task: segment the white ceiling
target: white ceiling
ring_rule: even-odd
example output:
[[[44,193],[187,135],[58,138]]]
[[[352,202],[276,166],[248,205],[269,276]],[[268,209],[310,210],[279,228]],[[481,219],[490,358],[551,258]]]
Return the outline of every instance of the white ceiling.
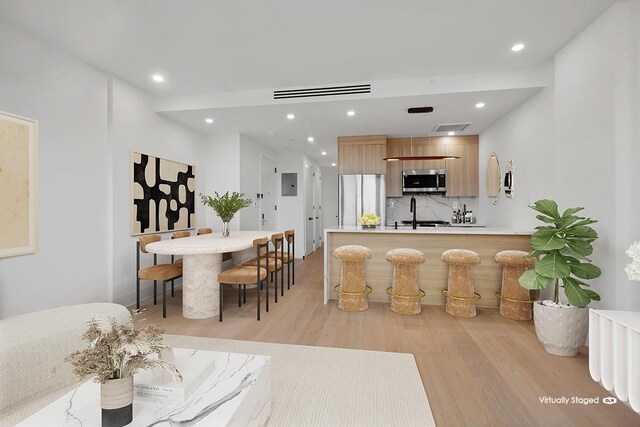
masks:
[[[481,73],[519,72],[548,65],[557,51],[616,1],[612,0],[389,0],[186,0],[0,0],[0,18],[67,52],[146,91],[160,99],[172,99],[224,92],[305,87],[320,85],[388,81],[433,76]],[[189,105],[161,113],[198,130],[210,133],[241,132],[277,150],[296,150],[328,166],[336,157],[335,139],[338,135],[377,134],[404,136],[429,134],[437,123],[473,122],[465,134],[478,134],[498,118],[515,108],[535,92],[535,85],[514,86],[509,90],[490,90],[490,84],[473,92],[415,96],[419,90],[401,97],[363,97],[359,99],[267,105],[207,109],[205,105]],[[433,114],[410,116],[405,112],[408,106],[435,106]],[[509,48],[518,41],[526,44],[525,50],[514,54]],[[162,85],[149,80],[153,73],[162,73],[166,80]],[[214,117],[214,126],[204,125],[204,117]],[[482,111],[474,108],[479,100],[488,104]],[[292,111],[297,117],[289,122],[284,116]],[[346,110],[354,109],[358,115],[349,119]],[[313,145],[305,141],[310,134],[317,140]],[[324,149],[329,156],[319,156]]]
[[[171,95],[267,88],[277,88],[451,74],[524,69],[548,63],[554,53],[610,6],[615,0],[247,0],[240,1],[224,0],[0,0],[0,17],[36,35],[43,40],[131,83],[150,92]],[[160,87],[149,80],[149,74],[161,72],[168,80]],[[526,43],[526,49],[516,56],[509,48],[517,42]]]
[[[336,161],[336,140],[338,136],[373,134],[384,134],[390,136],[444,135],[431,132],[437,124],[467,122],[473,123],[461,134],[478,134],[497,119],[522,103],[538,89],[532,88],[506,90],[390,98],[319,102],[281,105],[178,111],[162,113],[188,126],[210,133],[224,133],[239,132],[278,151],[287,150],[303,153],[316,160],[322,166],[327,166]],[[434,106],[434,112],[426,114],[407,114],[407,108],[421,106]],[[476,102],[485,102],[485,107],[480,109],[475,108]],[[206,117],[212,118],[215,122],[211,125],[203,122]],[[347,116],[347,110],[354,110],[357,114],[352,117]],[[288,113],[296,114],[294,121],[286,118]],[[306,142],[309,135],[315,139],[313,143]],[[322,150],[328,152],[326,157],[321,155]]]

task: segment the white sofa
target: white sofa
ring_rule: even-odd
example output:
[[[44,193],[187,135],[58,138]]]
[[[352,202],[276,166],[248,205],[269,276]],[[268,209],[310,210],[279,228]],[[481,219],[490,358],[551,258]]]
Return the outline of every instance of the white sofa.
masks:
[[[87,345],[80,338],[86,328],[86,322],[94,314],[107,318],[115,318],[122,322],[131,320],[131,315],[127,309],[121,305],[106,303],[93,303],[69,306],[35,312],[0,320],[0,425],[13,425],[56,397],[76,382],[71,366],[62,360],[69,354]]]

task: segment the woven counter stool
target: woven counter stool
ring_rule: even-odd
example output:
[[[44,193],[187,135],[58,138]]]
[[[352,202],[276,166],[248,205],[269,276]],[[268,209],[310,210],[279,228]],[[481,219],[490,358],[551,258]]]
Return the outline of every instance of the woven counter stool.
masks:
[[[391,302],[390,307],[393,312],[405,315],[412,315],[421,313],[421,303],[420,299],[425,295],[424,291],[419,289],[417,281],[417,266],[425,262],[425,257],[423,253],[417,250],[405,248],[399,248],[388,251],[386,255],[386,260],[394,265],[393,280],[392,287],[387,289],[387,294],[391,295]]]
[[[441,292],[446,296],[446,312],[455,316],[471,318],[476,316],[476,310],[475,301],[480,300],[480,295],[474,292],[474,287],[472,273],[472,266],[480,263],[480,258],[477,253],[469,250],[459,249],[452,249],[444,252],[441,257],[442,261],[449,264],[448,289]]]
[[[515,250],[507,250],[499,252],[495,256],[495,261],[503,266],[502,283],[501,291],[495,294],[500,300],[500,314],[504,317],[514,320],[532,320],[532,302],[530,298],[530,292],[519,284],[518,280],[523,272],[535,266],[536,258],[525,258],[527,252]]]
[[[366,247],[355,245],[347,245],[336,248],[334,252],[334,257],[342,262],[340,284],[335,286],[334,290],[339,294],[338,307],[343,310],[356,312],[368,309],[367,295],[371,292],[371,288],[366,285],[365,280],[365,261],[372,257],[372,253],[370,249]]]

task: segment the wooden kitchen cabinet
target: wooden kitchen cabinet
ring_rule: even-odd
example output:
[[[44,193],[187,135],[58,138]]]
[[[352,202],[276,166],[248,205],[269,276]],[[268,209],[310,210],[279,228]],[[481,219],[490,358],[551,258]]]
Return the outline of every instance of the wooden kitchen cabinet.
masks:
[[[373,135],[369,136],[338,137],[338,174],[387,174],[385,157],[387,152],[387,137],[384,135]]]
[[[338,145],[338,174],[360,174],[362,169],[361,147],[356,145]]]
[[[361,146],[362,170],[362,174],[387,174],[386,164],[387,162],[383,160],[386,156],[387,152],[387,145],[386,144],[370,144]]]
[[[475,140],[462,140],[456,143],[446,145],[446,155],[457,156],[462,157],[459,159],[446,160],[447,180],[447,197],[475,197],[479,195],[479,156],[477,138]]]
[[[393,161],[387,162],[386,181],[386,197],[402,197],[402,188],[403,186],[402,181],[403,161]],[[388,143],[387,146],[387,157],[401,157],[403,154],[403,147],[400,145]]]
[[[388,138],[387,143],[387,156],[437,156],[454,155],[462,158],[451,160],[425,160],[392,162],[387,165],[387,197],[402,197],[402,171],[409,169],[425,170],[434,169],[447,169],[447,191],[444,197],[474,197],[479,195],[478,177],[479,173],[478,162],[478,143],[479,139],[477,135],[468,136],[423,137],[411,138]]]

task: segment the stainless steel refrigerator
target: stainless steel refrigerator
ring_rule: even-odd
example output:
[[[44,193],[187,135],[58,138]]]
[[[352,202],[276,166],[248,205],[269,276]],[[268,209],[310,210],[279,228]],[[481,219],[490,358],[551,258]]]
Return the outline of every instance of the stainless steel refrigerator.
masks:
[[[381,217],[381,224],[385,225],[385,206],[386,202],[385,183],[385,175],[381,174],[359,174],[355,175],[339,175],[339,226],[353,226],[357,225],[357,218],[364,214],[375,214]]]

